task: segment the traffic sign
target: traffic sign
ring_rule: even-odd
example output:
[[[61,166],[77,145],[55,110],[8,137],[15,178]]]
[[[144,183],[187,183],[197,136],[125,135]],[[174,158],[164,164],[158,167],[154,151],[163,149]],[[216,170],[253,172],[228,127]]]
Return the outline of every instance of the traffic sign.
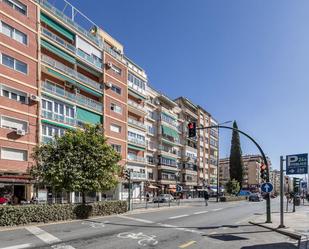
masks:
[[[286,173],[287,175],[300,174],[307,174],[308,172],[308,154],[306,153],[307,154],[302,154],[290,155],[286,156]]]
[[[267,182],[265,184],[264,182],[261,186],[261,191],[267,193],[269,193],[273,191],[273,185],[271,183]]]
[[[176,192],[182,192],[183,189],[182,186],[177,184],[176,187]]]
[[[303,189],[307,189],[307,182],[301,182],[301,188]]]

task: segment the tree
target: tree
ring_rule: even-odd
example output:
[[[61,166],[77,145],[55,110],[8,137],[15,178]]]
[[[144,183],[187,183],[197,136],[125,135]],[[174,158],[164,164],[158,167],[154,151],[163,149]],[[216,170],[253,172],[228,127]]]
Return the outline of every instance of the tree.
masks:
[[[242,152],[240,142],[239,134],[237,130],[233,130],[231,144],[230,158],[229,165],[230,179],[234,179],[238,181],[241,189],[243,179],[244,167],[242,157]],[[233,127],[234,129],[238,129],[238,127],[236,121],[233,122]]]
[[[238,181],[234,179],[230,180],[226,183],[226,189],[227,193],[235,195],[239,193],[240,189],[240,185]]]
[[[79,129],[69,130],[61,137],[57,137],[51,142],[46,144],[42,144],[35,147],[32,156],[36,164],[30,168],[30,172],[33,177],[44,184],[52,187],[57,191],[62,191],[73,192],[77,191],[82,193],[82,202],[85,203],[85,192],[97,192],[111,189],[117,185],[118,179],[118,175],[120,174],[121,168],[118,164],[121,158],[119,154],[110,146],[106,143],[106,139],[103,134],[102,126],[86,126],[83,130]]]

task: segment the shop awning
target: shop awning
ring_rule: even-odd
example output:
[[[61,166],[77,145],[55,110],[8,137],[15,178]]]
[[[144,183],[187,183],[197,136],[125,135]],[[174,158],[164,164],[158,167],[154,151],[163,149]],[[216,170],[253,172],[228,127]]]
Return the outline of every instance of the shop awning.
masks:
[[[41,12],[40,20],[42,21],[55,30],[67,38],[73,41],[74,41],[74,34],[69,31],[69,30],[65,28],[61,25],[56,22],[46,15],[42,13]]]
[[[174,138],[177,139],[179,138],[179,136],[176,130],[173,129],[167,126],[163,125],[161,125],[162,133],[166,135]]]
[[[55,46],[44,40],[41,40],[41,45],[45,48],[62,58],[69,62],[73,64],[77,63],[76,62],[75,58],[71,56]]]

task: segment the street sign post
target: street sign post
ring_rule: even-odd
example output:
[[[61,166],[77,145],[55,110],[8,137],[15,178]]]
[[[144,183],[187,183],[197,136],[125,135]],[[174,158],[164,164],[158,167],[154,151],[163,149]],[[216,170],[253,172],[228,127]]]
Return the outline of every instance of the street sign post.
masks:
[[[308,155],[309,154],[306,153],[302,154],[290,155],[286,156],[286,174],[288,175],[303,174],[307,174],[308,172]]]
[[[269,182],[265,182],[267,183],[263,183],[261,186],[261,191],[267,193],[269,193],[273,191],[273,185]]]

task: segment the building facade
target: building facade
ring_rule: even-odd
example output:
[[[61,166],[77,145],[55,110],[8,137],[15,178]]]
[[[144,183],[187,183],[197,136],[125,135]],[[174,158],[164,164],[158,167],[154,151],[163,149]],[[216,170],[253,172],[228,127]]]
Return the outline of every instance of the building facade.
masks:
[[[207,111],[183,97],[173,100],[149,86],[147,76],[144,70],[125,55],[123,45],[99,27],[68,2],[41,0],[0,0],[0,145],[1,149],[0,160],[0,195],[15,195],[20,199],[30,200],[33,193],[33,182],[29,175],[29,169],[33,164],[31,154],[35,145],[51,141],[54,137],[63,135],[67,129],[82,129],[85,124],[102,124],[109,144],[123,157],[120,164],[131,171],[133,186],[133,198],[140,198],[148,191],[155,190],[174,192],[177,184],[181,184],[185,191],[197,190],[216,182],[218,135],[214,129],[201,130],[196,139],[187,139],[187,128],[188,121],[195,121],[201,127],[216,123]],[[118,199],[126,199],[128,195],[128,184],[123,180],[116,189],[107,194]],[[72,193],[70,197],[74,201],[80,201],[80,193]]]

